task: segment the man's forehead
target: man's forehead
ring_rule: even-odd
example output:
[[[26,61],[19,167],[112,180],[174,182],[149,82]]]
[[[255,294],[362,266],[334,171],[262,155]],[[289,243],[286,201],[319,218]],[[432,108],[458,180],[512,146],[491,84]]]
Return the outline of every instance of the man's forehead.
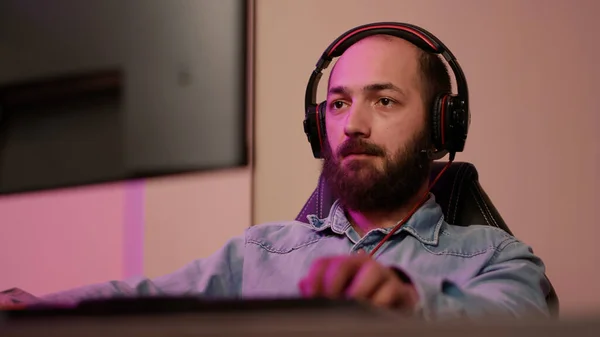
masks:
[[[349,48],[335,63],[330,73],[328,87],[334,86],[355,87],[363,87],[373,83],[392,83],[397,86],[413,85],[418,68],[418,49],[409,42],[395,37],[381,38],[374,36],[362,40]]]

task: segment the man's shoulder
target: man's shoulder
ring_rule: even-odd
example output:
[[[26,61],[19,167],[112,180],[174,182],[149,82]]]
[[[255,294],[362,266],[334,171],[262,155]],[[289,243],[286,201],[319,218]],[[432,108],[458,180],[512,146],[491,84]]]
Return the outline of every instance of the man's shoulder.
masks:
[[[247,229],[245,237],[247,244],[252,244],[260,246],[264,249],[276,253],[286,253],[303,246],[308,245],[320,240],[323,236],[312,227],[311,225],[297,221],[281,221],[277,222],[269,222],[255,225]]]
[[[538,256],[536,256],[531,246],[504,230],[495,226],[483,225],[457,226],[445,224],[440,232],[438,246],[430,249],[429,250],[442,255],[453,255],[463,257],[484,257],[486,264],[493,263],[500,263],[511,260],[527,260],[544,269],[544,264]]]
[[[458,226],[445,223],[440,232],[440,240],[455,244],[466,245],[483,250],[496,249],[496,250],[504,248],[507,245],[512,243],[519,242],[519,240],[511,234],[500,228],[487,225],[482,225]]]

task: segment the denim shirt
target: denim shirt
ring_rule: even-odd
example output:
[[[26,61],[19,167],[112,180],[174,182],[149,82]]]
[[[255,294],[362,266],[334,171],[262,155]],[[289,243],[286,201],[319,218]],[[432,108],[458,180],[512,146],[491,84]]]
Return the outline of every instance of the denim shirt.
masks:
[[[530,247],[498,228],[477,225],[462,227],[450,225],[444,221],[442,210],[432,194],[429,199],[402,228],[397,231],[378,251],[374,257],[381,264],[403,271],[416,287],[420,300],[419,307],[424,317],[459,316],[475,317],[487,313],[514,315],[535,314],[550,315],[544,296],[550,291],[542,261],[534,255]],[[352,254],[361,249],[370,252],[391,229],[375,229],[360,237],[350,224],[341,206],[336,202],[325,220],[308,215],[309,224],[295,221],[262,224],[248,228],[243,235],[233,238],[210,257],[196,260],[171,274],[153,279],[140,278],[96,284],[45,296],[44,301],[71,303],[81,300],[119,296],[178,295],[192,295],[228,298],[286,298],[300,296],[298,283],[307,273],[313,261],[321,257]]]

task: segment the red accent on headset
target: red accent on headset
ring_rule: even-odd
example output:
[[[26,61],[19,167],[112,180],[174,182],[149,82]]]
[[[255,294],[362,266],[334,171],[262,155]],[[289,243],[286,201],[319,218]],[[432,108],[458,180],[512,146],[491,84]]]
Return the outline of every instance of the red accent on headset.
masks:
[[[441,144],[444,145],[445,141],[445,127],[444,129],[445,121],[445,112],[447,105],[448,95],[445,95],[442,100],[441,105],[441,115],[440,113],[441,124],[440,129],[441,127]]]
[[[321,152],[323,148],[323,142],[321,134],[320,123],[320,105],[324,103],[319,103],[316,107],[316,117],[317,129],[319,140],[320,146]]]
[[[330,56],[339,46],[341,44],[353,36],[361,32],[369,30],[378,29],[388,28],[401,30],[409,32],[417,36],[430,46],[435,50],[438,50],[432,42],[428,38],[418,31],[414,29],[408,27],[393,25],[376,25],[374,26],[364,27],[356,30],[350,33],[335,44],[329,51],[328,56]]]
[[[450,159],[436,177],[430,184],[426,192],[422,197],[422,198],[411,210],[390,232],[386,235],[370,253],[370,257],[374,257],[374,255],[388,239],[396,233],[414,214],[429,198],[429,194],[432,188],[437,182],[441,177],[445,171],[449,168],[452,163]]]

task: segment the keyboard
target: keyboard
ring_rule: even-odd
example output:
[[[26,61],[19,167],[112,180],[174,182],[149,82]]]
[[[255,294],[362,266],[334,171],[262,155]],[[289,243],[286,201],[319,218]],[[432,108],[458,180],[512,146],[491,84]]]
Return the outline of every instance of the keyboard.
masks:
[[[55,317],[91,317],[114,316],[125,316],[196,313],[194,314],[258,313],[280,312],[287,310],[310,312],[341,311],[352,311],[364,314],[375,313],[374,309],[354,301],[319,299],[301,299],[297,298],[283,299],[253,299],[247,300],[225,299],[208,299],[196,297],[138,297],[134,298],[119,298],[83,301],[74,307],[50,306],[46,305],[0,311],[3,316],[4,322],[25,319],[37,319]]]

